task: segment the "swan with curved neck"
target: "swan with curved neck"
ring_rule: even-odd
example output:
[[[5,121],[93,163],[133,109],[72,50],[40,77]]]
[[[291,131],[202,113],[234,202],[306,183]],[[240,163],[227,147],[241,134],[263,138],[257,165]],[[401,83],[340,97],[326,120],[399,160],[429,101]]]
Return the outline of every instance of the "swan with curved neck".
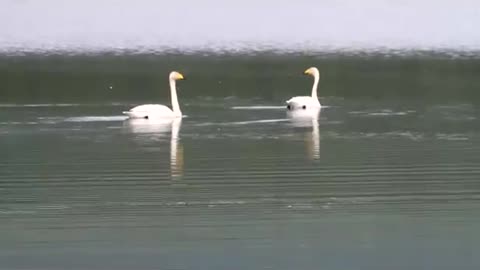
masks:
[[[128,111],[122,112],[130,117],[128,118],[143,118],[147,119],[154,118],[182,118],[182,113],[179,106],[176,88],[176,80],[183,80],[184,76],[180,73],[173,70],[169,75],[169,80],[170,90],[172,109],[164,105],[156,104],[150,104],[140,105],[133,108]]]
[[[309,75],[314,77],[314,81],[312,89],[311,96],[297,96],[290,99],[286,101],[288,110],[303,110],[316,109],[321,108],[321,104],[318,100],[317,94],[317,90],[320,76],[319,70],[315,67],[311,67],[304,71],[304,74]]]

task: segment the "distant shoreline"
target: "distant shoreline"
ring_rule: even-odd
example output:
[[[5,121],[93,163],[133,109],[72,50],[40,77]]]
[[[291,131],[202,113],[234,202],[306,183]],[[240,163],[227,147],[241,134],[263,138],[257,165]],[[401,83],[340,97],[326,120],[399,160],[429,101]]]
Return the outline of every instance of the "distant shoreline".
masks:
[[[327,47],[318,49],[252,49],[206,48],[200,49],[154,48],[132,48],[127,49],[105,48],[34,48],[6,47],[0,49],[0,57],[31,56],[88,56],[92,57],[99,56],[184,56],[198,56],[202,57],[217,56],[236,56],[255,57],[282,56],[303,57],[308,56],[321,58],[338,57],[384,57],[389,58],[393,57],[406,58],[414,57],[439,58],[480,58],[480,49],[471,49],[433,48],[421,49],[415,48],[393,49],[382,47],[360,49]]]

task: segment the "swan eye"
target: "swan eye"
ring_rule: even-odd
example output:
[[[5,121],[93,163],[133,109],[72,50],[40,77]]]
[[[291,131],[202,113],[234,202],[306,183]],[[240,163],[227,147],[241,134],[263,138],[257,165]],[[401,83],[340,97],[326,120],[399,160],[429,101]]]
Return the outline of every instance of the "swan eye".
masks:
[[[289,105],[287,105],[287,109],[290,110],[291,108],[291,106]]]
[[[303,104],[302,109],[306,109],[306,106],[304,105]]]

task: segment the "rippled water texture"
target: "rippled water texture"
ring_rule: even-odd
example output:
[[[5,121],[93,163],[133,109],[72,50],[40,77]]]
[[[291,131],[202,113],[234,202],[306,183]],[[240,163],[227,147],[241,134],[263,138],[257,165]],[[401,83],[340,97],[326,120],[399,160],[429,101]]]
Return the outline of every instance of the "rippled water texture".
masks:
[[[341,54],[328,56],[262,55],[252,56],[146,55],[1,56],[0,65],[0,269],[379,269],[478,269],[480,194],[480,134],[478,96],[478,58],[454,58],[447,56],[350,56]],[[169,104],[167,74],[172,68],[181,71],[187,79],[178,83],[180,104],[185,117],[173,122],[127,121],[121,112],[139,104],[154,102]],[[317,117],[305,120],[286,117],[284,101],[292,96],[309,94],[312,79],[301,74],[311,64],[321,69],[319,96],[324,107]]]

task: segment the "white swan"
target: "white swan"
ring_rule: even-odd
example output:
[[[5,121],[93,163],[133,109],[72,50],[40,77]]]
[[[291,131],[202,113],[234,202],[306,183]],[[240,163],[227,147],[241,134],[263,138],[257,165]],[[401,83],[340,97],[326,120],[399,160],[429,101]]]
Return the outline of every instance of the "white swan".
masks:
[[[180,72],[172,71],[169,75],[169,81],[171,96],[172,109],[164,105],[154,104],[139,105],[127,111],[122,112],[130,117],[128,118],[144,118],[148,119],[155,118],[182,118],[182,113],[178,101],[176,89],[176,81],[184,79],[183,75]]]
[[[312,88],[312,92],[311,96],[300,96],[294,97],[286,101],[288,110],[307,110],[317,108],[321,108],[321,104],[318,100],[317,93],[318,84],[320,75],[318,69],[315,67],[311,67],[304,71],[304,74],[310,75],[314,77],[314,83]]]

